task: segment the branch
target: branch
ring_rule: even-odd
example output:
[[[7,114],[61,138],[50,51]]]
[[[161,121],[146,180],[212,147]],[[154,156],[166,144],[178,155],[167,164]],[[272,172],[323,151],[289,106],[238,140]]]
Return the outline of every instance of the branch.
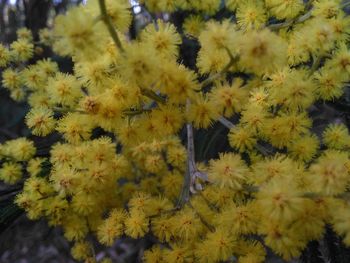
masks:
[[[349,6],[350,5],[350,1],[344,3],[339,7],[342,9],[343,9]]]
[[[311,69],[310,67],[309,77],[313,75],[314,71],[315,73],[316,71],[319,67],[321,63],[323,57],[321,56],[323,55],[320,55],[315,58],[314,59],[313,63]]]
[[[183,185],[180,196],[178,202],[177,207],[180,208],[189,201],[191,192],[194,193],[196,192],[195,179],[198,177],[204,181],[208,181],[208,176],[204,173],[198,170],[196,166],[195,159],[195,152],[194,143],[193,128],[192,123],[186,123],[187,135],[187,155],[188,153],[187,162],[187,166]],[[188,98],[186,106],[187,110],[189,109],[190,105],[190,101]]]
[[[141,94],[162,104],[165,104],[166,103],[166,99],[154,92],[154,91],[146,89],[141,89]]]
[[[233,56],[233,55],[230,50],[226,47],[225,48],[230,58],[230,60],[226,66],[219,72],[209,77],[201,83],[202,88],[213,82],[215,80],[219,78],[227,72],[233,65],[238,59],[240,57],[236,56]]]
[[[221,116],[218,120],[219,122],[229,129],[231,129],[235,127],[235,125],[227,119],[225,117]],[[256,146],[257,150],[265,156],[266,156],[272,153],[271,151],[267,149],[262,145],[258,143]]]
[[[193,131],[193,127],[191,123],[187,123],[186,125],[187,133],[187,150],[188,154],[187,167],[185,175],[184,181],[179,200],[177,206],[181,208],[184,204],[188,202],[190,198],[190,192],[192,177],[193,172],[194,174],[195,168],[194,158],[195,158],[194,152]]]
[[[305,21],[310,18],[312,14],[312,10],[309,11],[303,15],[300,16],[294,19],[286,21],[282,23],[272,24],[268,25],[267,27],[272,30],[276,30],[287,27],[291,26],[295,24],[301,23]]]
[[[101,13],[101,18],[102,20],[105,24],[106,25],[109,32],[118,49],[122,52],[124,52],[125,51],[118,36],[117,32],[114,27],[110,18],[108,15],[106,6],[105,1],[106,0],[99,0],[99,4]]]
[[[219,122],[229,129],[231,129],[235,127],[235,125],[224,117],[222,115],[218,120]]]

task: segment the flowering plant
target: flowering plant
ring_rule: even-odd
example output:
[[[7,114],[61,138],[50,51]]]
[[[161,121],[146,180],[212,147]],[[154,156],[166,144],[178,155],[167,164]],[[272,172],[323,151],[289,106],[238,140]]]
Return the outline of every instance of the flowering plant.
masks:
[[[59,135],[46,156],[38,155],[39,147],[26,137],[7,141],[0,146],[1,165],[0,178],[11,185],[23,181],[23,190],[16,197],[15,203],[25,210],[30,219],[46,218],[51,226],[62,226],[66,238],[73,243],[72,254],[75,259],[95,262],[93,244],[88,237],[95,236],[101,244],[109,246],[123,235],[138,239],[152,234],[157,241],[143,256],[144,262],[265,262],[267,246],[286,260],[298,257],[310,241],[321,239],[327,223],[350,245],[350,207],[349,203],[350,163],[349,157],[350,135],[344,123],[330,123],[324,131],[315,131],[311,111],[317,109],[319,103],[341,99],[350,79],[350,54],[349,47],[350,20],[343,10],[346,5],[338,0],[230,0],[224,1],[214,0],[192,1],[144,0],[139,5],[149,14],[171,14],[180,10],[190,14],[176,26],[164,16],[154,19],[132,40],[127,33],[134,18],[130,4],[125,0],[89,0],[86,5],[72,8],[65,14],[57,16],[52,30],[42,29],[40,44],[51,46],[58,55],[71,57],[74,63],[74,74],[60,72],[58,65],[49,58],[28,64],[36,46],[28,29],[18,30],[18,39],[8,47],[0,44],[0,66],[4,68],[1,82],[16,101],[26,100],[31,108],[24,120],[34,136],[43,137]],[[205,131],[218,122],[228,129],[227,139],[231,151],[216,153],[217,157],[198,161],[195,141],[196,131]],[[200,45],[193,68],[183,63],[186,59],[179,49],[185,38]],[[218,19],[216,14],[224,9],[230,16]],[[186,141],[180,134],[186,132]]]

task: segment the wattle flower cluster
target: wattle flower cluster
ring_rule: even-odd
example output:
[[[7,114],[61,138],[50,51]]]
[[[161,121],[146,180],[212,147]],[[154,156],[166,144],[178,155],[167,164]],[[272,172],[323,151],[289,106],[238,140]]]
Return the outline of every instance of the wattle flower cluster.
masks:
[[[72,254],[75,259],[96,262],[91,235],[95,236],[101,244],[109,246],[124,236],[139,239],[152,235],[158,242],[142,256],[145,262],[220,262],[265,263],[266,246],[286,260],[298,257],[310,241],[322,238],[327,224],[350,246],[350,158],[350,134],[344,123],[332,122],[322,131],[316,131],[310,112],[322,103],[341,99],[350,80],[350,18],[345,13],[340,0],[298,0],[210,0],[196,1],[143,0],[140,4],[145,13],[167,13],[170,18],[173,12],[181,10],[191,14],[177,26],[164,19],[153,20],[139,32],[136,39],[129,39],[128,31],[133,20],[132,8],[127,0],[89,0],[86,5],[71,8],[66,14],[57,16],[52,30],[45,29],[40,32],[41,44],[50,46],[58,55],[71,57],[74,62],[74,73],[60,73],[57,63],[49,59],[40,60],[33,64],[26,63],[34,56],[35,46],[30,32],[25,29],[18,30],[18,39],[8,47],[0,44],[0,66],[2,70],[2,84],[16,101],[27,101],[31,108],[24,120],[34,136],[42,137],[58,135],[46,156],[38,155],[39,148],[27,138],[13,139],[0,145],[0,179],[10,184],[23,184],[23,189],[16,197],[16,204],[25,210],[30,219],[47,218],[49,225],[62,227],[65,237],[72,242]],[[224,134],[232,150],[220,153],[215,149],[216,158],[197,161],[195,153],[199,152],[195,138],[198,131],[205,132],[218,122],[228,129]],[[186,66],[179,50],[184,39],[200,45],[193,68]],[[228,18],[219,18],[215,14],[226,11]]]

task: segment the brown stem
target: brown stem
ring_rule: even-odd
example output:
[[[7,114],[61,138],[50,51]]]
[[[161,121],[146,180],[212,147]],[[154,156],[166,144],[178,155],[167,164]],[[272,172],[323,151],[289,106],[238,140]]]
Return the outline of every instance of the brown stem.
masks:
[[[118,36],[117,32],[114,27],[110,18],[108,15],[106,5],[105,0],[99,0],[99,4],[101,13],[101,18],[102,20],[105,24],[106,25],[109,32],[118,49],[122,52],[126,52],[125,51]]]

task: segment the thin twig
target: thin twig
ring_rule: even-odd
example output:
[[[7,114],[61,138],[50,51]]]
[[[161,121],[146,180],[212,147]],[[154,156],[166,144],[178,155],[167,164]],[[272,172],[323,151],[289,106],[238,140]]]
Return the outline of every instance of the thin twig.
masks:
[[[339,7],[342,9],[343,9],[350,5],[350,1],[344,3]]]
[[[184,181],[180,196],[178,202],[178,207],[182,207],[189,201],[190,195],[190,190],[192,178],[192,174],[193,174],[195,169],[194,165],[194,151],[193,132],[193,128],[191,123],[187,123],[186,125],[187,133],[187,152],[188,156],[186,172],[185,174]]]
[[[109,32],[118,49],[122,52],[124,52],[125,51],[118,36],[118,34],[114,27],[110,18],[108,15],[106,5],[105,0],[99,0],[99,4],[101,13],[101,18],[102,20],[105,24],[106,25]]]
[[[219,117],[218,121],[222,124],[229,129],[231,129],[235,127],[235,125],[227,119],[225,117],[221,116],[222,117]]]
[[[201,214],[197,211],[196,210],[192,205],[190,202],[188,204],[191,209],[192,207],[192,209],[196,214],[199,218],[203,225],[207,227],[211,232],[215,232],[215,227],[207,222]]]
[[[314,59],[313,64],[310,70],[309,75],[310,76],[318,69],[321,63],[323,57],[324,56],[320,55],[315,58]]]
[[[227,119],[225,117],[221,116],[218,120],[219,122],[229,129],[231,129],[235,127],[235,125]],[[257,150],[265,156],[266,156],[273,153],[272,152],[264,147],[263,145],[258,143],[256,146]]]
[[[301,23],[305,21],[310,18],[312,14],[312,10],[309,11],[303,15],[300,16],[295,19],[289,20],[281,23],[273,24],[268,25],[267,27],[272,30],[276,30],[291,26],[295,24]]]
[[[225,74],[226,74],[229,69],[233,66],[236,61],[237,63],[237,61],[239,57],[237,56],[233,56],[233,55],[229,49],[225,47],[225,49],[227,52],[230,58],[230,59],[227,65],[219,72],[209,77],[201,83],[201,86],[202,88],[208,85]]]
[[[185,176],[183,185],[177,206],[181,208],[184,204],[188,203],[190,196],[191,189],[195,182],[196,173],[198,172],[200,173],[196,167],[195,160],[194,138],[193,133],[193,126],[190,122],[186,124],[187,138],[187,164]],[[186,108],[187,112],[190,108],[190,104],[191,105],[190,99],[187,99]]]
[[[141,94],[151,99],[153,99],[153,100],[162,104],[165,104],[166,103],[166,99],[154,92],[154,91],[146,89],[142,89],[141,92]]]

